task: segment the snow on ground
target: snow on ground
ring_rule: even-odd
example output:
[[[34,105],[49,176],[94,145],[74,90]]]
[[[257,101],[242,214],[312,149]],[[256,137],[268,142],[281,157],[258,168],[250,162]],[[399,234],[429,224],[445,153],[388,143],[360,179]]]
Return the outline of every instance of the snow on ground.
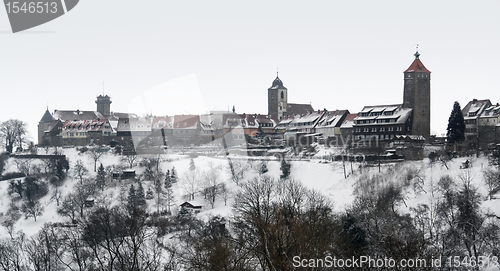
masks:
[[[344,179],[344,168],[342,162],[329,162],[320,158],[339,151],[335,149],[321,149],[315,158],[304,160],[291,160],[291,177],[300,181],[307,187],[321,192],[333,202],[334,210],[340,212],[350,205],[355,198],[354,191],[361,173],[372,175],[378,174],[378,167],[374,165],[370,166],[365,165],[361,170],[359,164],[345,163],[345,169],[348,177]],[[471,175],[473,184],[477,187],[486,200],[486,190],[481,171],[489,166],[486,157],[481,158],[458,158],[449,163],[450,170],[439,164],[430,167],[428,159],[421,161],[409,161],[402,163],[390,163],[381,165],[381,175],[394,183],[402,180],[397,176],[411,169],[419,171],[419,175],[425,179],[423,186],[423,191],[429,191],[432,185],[436,186],[440,176],[450,175],[457,183],[466,170],[460,168],[463,162],[468,159],[472,162]],[[225,182],[228,188],[234,195],[239,187],[231,180],[228,168],[228,158],[220,156],[200,156],[177,153],[162,154],[161,171],[165,172],[175,167],[179,181],[173,187],[175,198],[175,204],[172,208],[173,214],[177,213],[178,206],[188,199],[183,197],[186,193],[182,186],[183,176],[189,169],[191,156],[201,177],[209,171],[218,170],[220,182]],[[21,218],[15,225],[15,230],[21,230],[30,236],[35,233],[47,222],[58,222],[64,220],[56,214],[56,202],[50,200],[53,191],[52,187],[49,194],[40,200],[45,212],[35,221],[31,218],[27,219]],[[198,214],[199,218],[206,220],[215,215],[231,216],[234,197],[229,198],[226,206],[220,197],[213,208],[198,194],[194,200],[205,204],[204,210]],[[130,181],[117,181],[96,198],[96,203],[106,204],[112,206],[118,204],[122,184],[129,185]],[[85,164],[91,178],[97,174],[93,171],[94,163],[87,154],[81,154],[74,148],[58,149],[68,157],[72,169],[77,161],[81,160]],[[408,212],[410,207],[415,207],[420,203],[428,203],[431,199],[429,193],[415,191],[412,187],[407,187],[405,201],[408,207],[400,206],[401,211]],[[257,167],[260,162],[259,158],[253,158],[231,155],[228,157],[234,161],[252,164],[252,168],[245,173],[246,181],[257,176]],[[9,181],[0,182],[0,220],[7,211],[10,203],[10,198],[7,193]],[[484,210],[500,216],[500,199],[484,201],[482,206]],[[267,175],[278,179],[281,173],[279,160],[269,159],[267,164],[269,171]],[[66,183],[60,188],[63,195],[70,193],[78,180],[73,177],[73,170],[70,169]],[[120,157],[110,153],[100,160],[104,166],[120,166]],[[9,159],[5,172],[13,172],[18,171],[13,159]],[[150,211],[156,210],[155,200],[151,198],[148,202]],[[5,227],[0,227],[0,237],[8,236]],[[142,173],[144,168],[137,165],[134,168],[138,174]],[[145,182],[144,187],[145,192],[152,185]],[[44,154],[44,149],[38,152]],[[125,191],[128,193],[128,185]]]

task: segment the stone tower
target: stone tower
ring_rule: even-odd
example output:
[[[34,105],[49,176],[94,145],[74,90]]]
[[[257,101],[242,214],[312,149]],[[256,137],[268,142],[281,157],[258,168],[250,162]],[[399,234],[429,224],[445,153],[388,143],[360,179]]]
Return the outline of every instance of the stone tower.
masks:
[[[109,96],[107,95],[105,96],[99,95],[96,100],[97,107],[97,111],[101,113],[101,114],[105,116],[109,116],[110,114],[110,107],[111,101]]]
[[[45,131],[49,128],[51,123],[55,120],[47,108],[43,116],[39,122],[38,127],[38,143],[39,145],[43,145],[43,136]]]
[[[419,59],[420,54],[417,51],[414,55],[415,59],[408,69],[404,71],[404,88],[403,107],[413,109],[413,117],[411,134],[416,135],[423,135],[427,142],[430,138],[430,72]]]
[[[283,82],[279,78],[277,73],[277,78],[273,81],[272,86],[268,90],[268,115],[273,116],[277,116],[281,120],[286,114],[287,109],[288,105],[287,92],[287,88],[283,86]]]

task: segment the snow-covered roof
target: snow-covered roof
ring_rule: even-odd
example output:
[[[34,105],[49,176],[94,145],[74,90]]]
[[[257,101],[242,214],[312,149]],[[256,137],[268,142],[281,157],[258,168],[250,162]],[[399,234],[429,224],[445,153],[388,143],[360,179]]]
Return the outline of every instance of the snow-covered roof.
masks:
[[[343,129],[348,128],[352,128],[352,127],[354,123],[354,118],[358,115],[356,114],[348,114],[345,119],[343,123],[341,124],[340,128]]]
[[[348,110],[337,110],[333,111],[327,111],[319,122],[318,128],[319,127],[340,127],[341,123],[342,122],[349,112]]]
[[[150,132],[151,130],[152,120],[154,120],[150,117],[141,117],[139,118],[120,118],[118,122],[117,129],[117,131],[124,132],[124,131],[143,132]]]
[[[500,116],[500,105],[496,104],[498,105],[493,105],[488,107],[481,113],[480,118],[489,118],[496,117]]]
[[[173,126],[174,117],[164,116],[160,116],[162,117],[155,117],[152,122],[152,129],[163,129],[172,128]]]
[[[195,208],[198,208],[196,207],[201,208],[203,205],[202,204],[196,201],[192,200],[193,201],[187,201],[181,204],[181,206],[189,206],[189,205]]]
[[[465,120],[468,119],[476,119],[482,114],[485,109],[491,106],[491,103],[489,99],[481,100],[474,99],[468,103],[462,110],[462,114],[463,114]]]
[[[411,114],[412,110],[411,108],[403,108],[401,104],[396,105],[391,105],[365,106],[361,112],[354,118],[354,125],[371,125],[375,124],[379,125],[400,123],[404,123],[408,119]],[[368,116],[361,116],[366,115]]]
[[[289,126],[290,128],[299,126],[302,128],[311,128],[315,127],[326,112],[327,111],[316,111],[309,114],[303,116],[297,117],[297,116],[290,122]]]
[[[54,114],[52,115],[54,119],[59,119],[63,121],[70,120],[87,120],[104,119],[105,117],[100,113],[96,111],[91,111],[69,110],[55,110]]]

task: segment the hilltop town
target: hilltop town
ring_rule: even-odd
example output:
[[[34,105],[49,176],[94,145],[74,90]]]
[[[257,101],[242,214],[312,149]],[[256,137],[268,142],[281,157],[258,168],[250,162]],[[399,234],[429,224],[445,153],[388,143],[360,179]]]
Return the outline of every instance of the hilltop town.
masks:
[[[96,99],[96,110],[46,110],[38,125],[38,146],[82,146],[90,144],[120,146],[125,150],[143,153],[163,152],[166,148],[184,146],[198,146],[222,140],[227,148],[244,144],[249,148],[256,147],[276,148],[286,146],[301,150],[314,143],[345,148],[349,148],[353,152],[371,152],[376,149],[392,150],[396,154],[407,159],[424,159],[424,145],[445,145],[446,138],[431,135],[430,128],[431,89],[430,76],[431,72],[423,64],[417,50],[414,60],[404,72],[403,102],[399,104],[373,105],[360,105],[362,111],[354,112],[347,109],[314,109],[311,104],[301,104],[288,101],[288,91],[278,74],[268,89],[268,114],[256,113],[239,113],[235,110],[224,112],[219,111],[201,115],[139,116],[133,113],[118,113],[111,110],[111,98],[107,95],[99,95]],[[453,151],[463,153],[477,152],[494,148],[496,143],[500,142],[500,106],[493,104],[489,99],[481,100],[473,99],[463,108],[462,112],[465,122],[464,138]],[[274,154],[261,152],[260,155],[270,155]]]
[[[268,114],[220,112],[198,115],[144,116],[111,110],[111,97],[99,94],[95,101],[97,110],[46,110],[38,124],[38,143],[23,149],[23,122],[11,119],[1,125],[7,152],[0,154],[0,270],[292,270],[297,267],[330,268],[330,255],[345,259],[373,255],[374,264],[386,259],[389,269],[404,270],[410,267],[425,271],[431,267],[457,267],[455,259],[460,258],[461,270],[470,269],[498,271],[500,200],[500,156],[497,150],[500,107],[487,100],[473,100],[461,109],[457,102],[450,116],[450,123],[460,123],[463,130],[450,128],[455,137],[439,138],[430,134],[430,72],[423,64],[417,51],[414,61],[404,72],[403,102],[399,104],[365,105],[360,112],[353,113],[346,109],[314,109],[311,104],[289,103],[287,89],[278,74],[268,89]],[[355,270],[366,270],[375,266],[353,265],[342,260],[335,267],[351,267]]]

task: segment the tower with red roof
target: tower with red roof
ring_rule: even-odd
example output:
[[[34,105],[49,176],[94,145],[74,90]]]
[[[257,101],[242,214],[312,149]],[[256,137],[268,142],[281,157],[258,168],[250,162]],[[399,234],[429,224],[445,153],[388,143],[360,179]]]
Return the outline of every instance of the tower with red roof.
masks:
[[[413,117],[411,133],[415,135],[421,135],[428,141],[430,138],[430,72],[423,64],[419,58],[420,55],[418,51],[414,54],[415,59],[408,69],[404,71],[404,87],[403,108],[412,108],[413,114],[412,119]]]

